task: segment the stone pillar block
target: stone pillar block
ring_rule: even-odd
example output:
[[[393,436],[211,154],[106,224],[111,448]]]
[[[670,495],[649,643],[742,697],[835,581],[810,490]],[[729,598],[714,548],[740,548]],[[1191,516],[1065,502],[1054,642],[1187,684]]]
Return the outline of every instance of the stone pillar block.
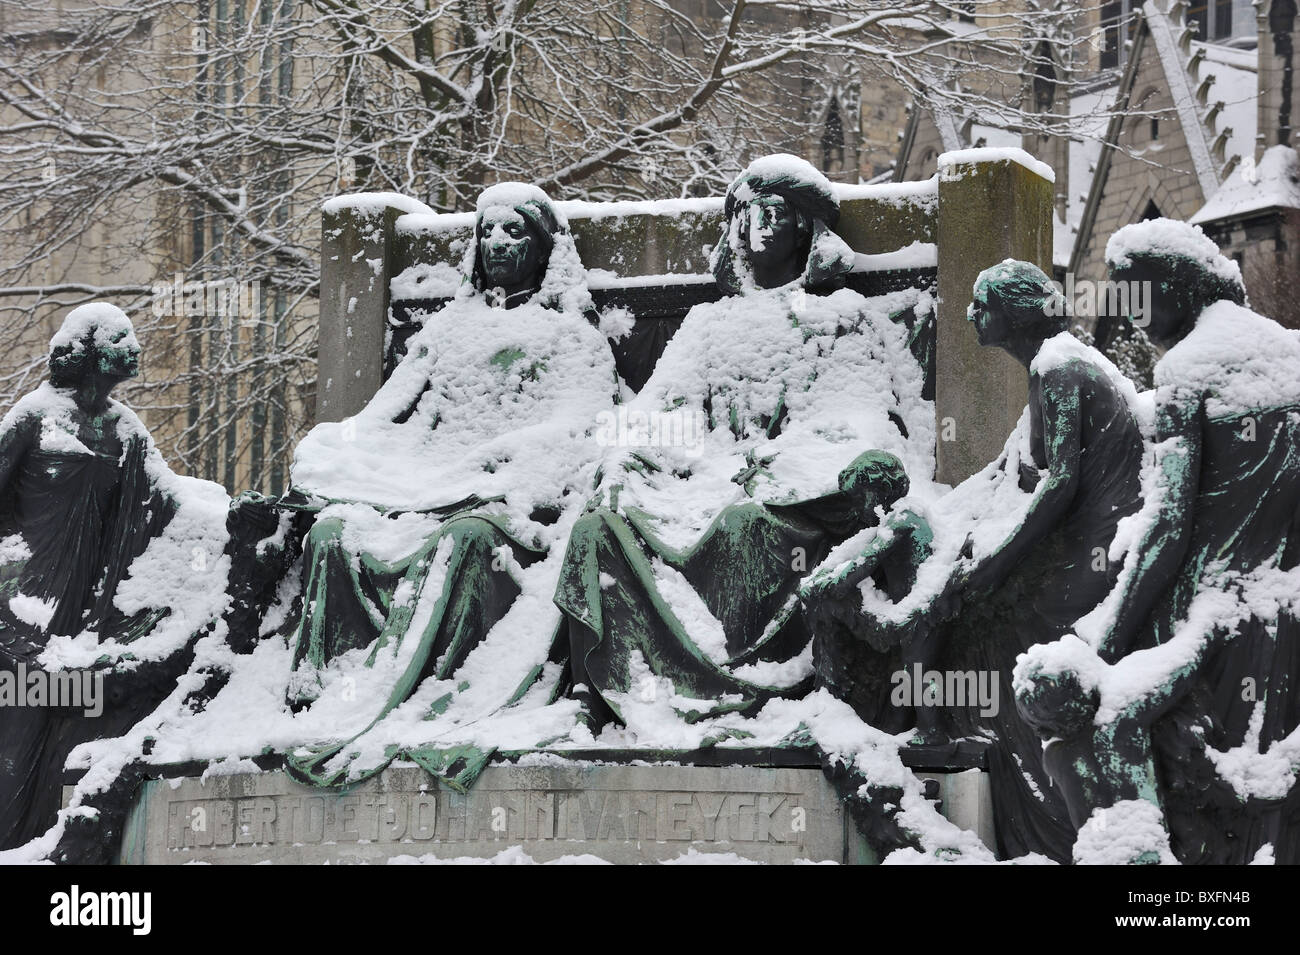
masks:
[[[966,315],[976,277],[984,269],[1009,257],[1034,262],[1051,276],[1053,237],[1053,183],[1051,170],[1022,151],[973,149],[940,156],[937,240],[939,298],[937,313],[936,375],[937,480],[954,485],[982,468],[999,455],[1027,400],[1026,372],[1007,353],[980,346]]]
[[[407,210],[375,201],[348,203],[349,196],[328,202],[322,217],[321,274],[316,421],[340,421],[360,411],[382,383],[383,361],[389,297],[395,218]]]

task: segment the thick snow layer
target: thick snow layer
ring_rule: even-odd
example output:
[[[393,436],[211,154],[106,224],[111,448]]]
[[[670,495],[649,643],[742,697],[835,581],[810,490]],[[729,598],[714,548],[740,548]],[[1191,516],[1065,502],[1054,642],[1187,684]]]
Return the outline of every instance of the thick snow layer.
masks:
[[[1166,218],[1157,218],[1124,226],[1115,232],[1107,242],[1105,256],[1108,265],[1115,269],[1130,265],[1130,256],[1136,254],[1178,256],[1190,259],[1216,275],[1231,281],[1243,283],[1240,269],[1236,262],[1222,255],[1217,245],[1197,226]]]
[[[689,216],[720,216],[725,201],[720,197],[703,197],[603,202],[591,202],[576,200],[557,201],[552,205],[568,220],[616,220],[637,216],[674,217]],[[937,177],[926,180],[900,183],[852,184],[829,183],[830,192],[840,201],[871,200],[897,206],[909,205],[931,207],[937,200]],[[463,233],[473,228],[475,217],[473,213],[436,213],[428,209],[399,216],[396,223],[397,232],[403,234],[438,234]],[[338,202],[351,197],[341,197],[330,202]]]
[[[833,193],[831,184],[824,174],[810,163],[800,157],[787,153],[775,153],[752,160],[742,175],[746,177],[756,177],[766,180],[787,179],[791,181],[810,184],[820,192],[829,195]],[[751,200],[754,196],[748,184],[743,182],[736,187],[735,194],[737,199],[742,202]]]
[[[344,422],[319,424],[297,447],[292,471],[295,486],[324,498],[410,511],[449,504],[477,493],[481,497],[507,495],[512,513],[522,520],[538,504],[553,503],[570,487],[576,467],[598,450],[589,436],[601,412],[612,404],[617,380],[605,338],[579,313],[551,310],[531,302],[509,310],[490,308],[481,297],[458,298],[430,317],[408,343],[408,355],[364,410]],[[395,421],[414,405],[414,411],[402,422]]]
[[[882,270],[932,268],[937,266],[937,244],[918,241],[892,252],[875,254],[855,254],[853,272],[869,272]]]
[[[1034,685],[1036,677],[1044,676],[1050,678],[1068,672],[1075,674],[1084,692],[1100,688],[1105,674],[1105,665],[1092,646],[1076,635],[1067,634],[1060,639],[1046,643],[1036,644],[1023,654],[1019,655],[1013,677],[1013,690],[1017,694],[1030,690]]]
[[[1202,223],[1241,216],[1273,208],[1300,208],[1300,161],[1294,148],[1276,144],[1264,152],[1257,166],[1249,161],[1241,164],[1210,199],[1189,221],[1193,223]]]
[[[961,174],[955,171],[955,167],[964,165],[1010,161],[1020,165],[1050,182],[1055,182],[1055,173],[1049,165],[1035,158],[1020,147],[983,147],[944,152],[938,159],[939,177],[944,180],[960,178]]]
[[[1159,806],[1144,800],[1128,800],[1107,808],[1097,808],[1080,829],[1073,851],[1075,864],[1108,865],[1127,865],[1137,861],[1177,864],[1172,853]]]
[[[1187,337],[1167,352],[1155,366],[1154,381],[1158,390],[1178,389],[1196,391],[1206,396],[1206,413],[1215,417],[1265,408],[1300,404],[1300,334],[1231,301],[1220,301],[1203,310]]]
[[[327,214],[336,214],[346,209],[355,211],[367,218],[382,214],[386,208],[394,208],[405,214],[419,214],[434,215],[433,210],[415,198],[398,193],[384,192],[366,192],[335,196],[325,201],[322,206],[322,211]]]
[[[531,203],[537,203],[544,207],[554,207],[546,193],[536,186],[524,182],[510,181],[496,184],[485,189],[479,195],[476,202],[476,210],[479,215],[494,209],[511,209]],[[559,225],[567,229],[568,222],[562,210],[556,209]]]
[[[844,288],[828,296],[811,296],[792,286],[728,298],[693,309],[662,355],[650,380],[627,408],[653,416],[684,409],[703,417],[710,406],[716,423],[692,442],[620,450],[604,467],[607,484],[623,484],[619,505],[633,504],[663,519],[652,528],[672,547],[693,544],[721,510],[747,496],[733,476],[764,461],[754,475],[753,498],[788,502],[836,491],[838,473],[863,451],[877,448],[899,455],[914,482],[927,483],[933,472],[934,425],[932,404],[921,399],[922,372],[907,349],[905,328],[889,320],[890,314],[914,305],[922,314],[933,305],[927,292],[909,291],[868,299]],[[653,461],[658,470],[648,474],[626,473],[615,462],[634,453]],[[784,412],[787,417],[779,435],[769,439],[754,422]],[[910,437],[904,438],[888,416],[892,410],[906,423]],[[733,416],[743,430],[737,436],[726,423]]]
[[[390,294],[393,300],[400,300],[439,298],[448,298],[454,296],[462,283],[463,277],[454,267],[446,263],[418,264],[407,267],[390,281]]]
[[[562,201],[556,204],[562,213],[573,218],[594,219],[617,219],[641,215],[674,217],[684,215],[716,214],[722,211],[723,200],[717,196],[685,199],[630,200],[611,202],[589,202],[578,200]]]
[[[1031,373],[1042,375],[1053,369],[1074,361],[1082,361],[1099,368],[1123,398],[1136,418],[1144,434],[1151,435],[1154,428],[1154,405],[1150,399],[1140,394],[1131,380],[1124,375],[1106,356],[1095,349],[1082,343],[1069,332],[1062,332],[1043,343],[1030,365]]]
[[[887,202],[894,205],[911,204],[933,206],[937,201],[937,175],[928,179],[904,182],[892,182],[849,184],[832,183],[832,192],[840,202],[865,199]]]
[[[98,348],[116,347],[138,349],[139,345],[130,320],[120,308],[105,302],[93,302],[76,307],[68,313],[59,329],[50,340],[50,350],[70,345],[75,353],[81,351],[85,339],[93,330],[93,344]]]
[[[424,213],[410,213],[399,216],[394,224],[397,234],[420,235],[461,234],[471,232],[475,226],[476,216],[474,212],[448,213],[436,213],[431,210]]]
[[[1260,740],[1264,714],[1262,701],[1255,705],[1247,734],[1241,745],[1224,751],[1207,749],[1207,754],[1215,764],[1219,776],[1230,783],[1240,798],[1283,799],[1290,792],[1300,771],[1300,727],[1284,738],[1273,742],[1264,751],[1260,752]]]

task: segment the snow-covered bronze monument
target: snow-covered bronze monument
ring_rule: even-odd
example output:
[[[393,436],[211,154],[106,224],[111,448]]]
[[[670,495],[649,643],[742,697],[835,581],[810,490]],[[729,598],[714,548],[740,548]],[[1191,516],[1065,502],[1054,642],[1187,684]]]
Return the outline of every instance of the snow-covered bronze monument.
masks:
[[[810,635],[795,612],[797,582],[836,545],[876,519],[874,497],[862,476],[874,453],[892,450],[928,477],[933,462],[933,409],[922,397],[924,374],[907,348],[906,326],[892,317],[916,306],[923,289],[867,298],[843,287],[855,254],[832,230],[840,212],[829,182],[808,164],[789,155],[758,159],[735,180],[728,192],[712,264],[723,299],[693,307],[661,356],[651,377],[627,408],[627,417],[691,425],[691,433],[674,442],[666,425],[641,446],[617,447],[604,459],[595,496],[572,531],[556,596],[569,628],[573,679],[594,726],[611,717],[635,727],[634,707],[656,710],[664,700],[688,719],[729,711],[752,715],[772,696],[804,696],[811,687]]]
[[[519,182],[486,188],[473,214],[439,215],[403,195],[362,194],[331,199],[323,210],[319,423],[296,449],[291,488],[276,507],[170,474],[136,419],[106,396],[135,366],[129,323],[115,311],[74,312],[52,346],[52,379],[0,427],[6,526],[0,546],[0,648],[11,663],[126,672],[155,661],[173,669],[111,735],[52,728],[60,717],[9,719],[2,744],[28,771],[0,778],[26,801],[6,816],[4,837],[27,858],[93,858],[91,831],[123,861],[353,861],[523,853],[539,860],[586,854],[632,863],[714,852],[779,861],[1295,862],[1300,854],[1297,603],[1300,598],[1300,336],[1247,309],[1239,272],[1197,228],[1161,219],[1120,230],[1108,250],[1113,282],[1153,288],[1129,317],[1165,348],[1153,392],[1140,393],[1103,355],[1072,336],[1068,304],[1050,277],[1051,170],[1016,149],[946,154],[929,182],[841,186],[787,154],[754,160],[721,198],[637,203],[563,203]],[[54,827],[55,779],[79,741],[72,767],[93,766]],[[210,550],[217,573],[199,580],[187,569],[194,548]]]

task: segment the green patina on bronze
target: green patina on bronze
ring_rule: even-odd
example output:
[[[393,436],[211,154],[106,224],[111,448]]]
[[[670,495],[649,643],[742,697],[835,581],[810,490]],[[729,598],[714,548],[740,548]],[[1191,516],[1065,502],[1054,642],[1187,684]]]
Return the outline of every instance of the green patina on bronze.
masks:
[[[1106,721],[1096,724],[1097,702],[1075,671],[1037,672],[1016,699],[1022,717],[1051,742],[1043,759],[1063,789],[1073,823],[1081,827],[1094,812],[1125,800],[1142,800],[1160,808],[1175,857],[1183,863],[1244,864],[1252,861],[1263,844],[1271,844],[1275,859],[1295,861],[1300,845],[1295,800],[1244,798],[1219,774],[1212,752],[1253,745],[1262,750],[1296,729],[1296,662],[1300,657],[1300,624],[1285,605],[1244,607],[1236,622],[1210,620],[1206,633],[1181,633],[1198,592],[1217,589],[1233,591],[1260,572],[1294,567],[1300,559],[1300,406],[1285,402],[1212,414],[1204,384],[1174,381],[1157,391],[1156,426],[1159,507],[1135,548],[1138,565],[1120,581],[1116,611],[1097,650],[1106,663],[1121,665],[1130,654],[1168,643],[1176,636],[1191,648],[1188,659]],[[1111,281],[1148,282],[1154,291],[1147,332],[1155,343],[1173,351],[1193,331],[1202,312],[1219,301],[1243,305],[1244,289],[1222,260],[1214,264],[1155,246],[1133,250],[1131,246],[1119,263],[1111,262]],[[1189,226],[1166,224],[1183,232],[1184,248],[1194,248],[1199,236]],[[1158,862],[1150,851],[1132,861]],[[1061,720],[1060,712],[1077,712],[1078,719]],[[1239,314],[1242,322],[1268,321]],[[1208,257],[1217,254],[1202,236]]]

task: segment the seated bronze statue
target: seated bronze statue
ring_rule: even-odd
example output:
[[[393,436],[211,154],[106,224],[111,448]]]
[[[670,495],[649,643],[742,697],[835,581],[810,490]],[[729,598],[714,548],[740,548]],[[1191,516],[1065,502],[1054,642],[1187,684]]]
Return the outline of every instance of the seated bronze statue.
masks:
[[[859,472],[875,461],[868,452],[892,452],[929,477],[933,459],[933,409],[922,397],[923,373],[908,349],[906,329],[890,319],[918,301],[914,291],[869,299],[842,287],[854,255],[833,232],[839,205],[826,178],[802,160],[780,154],[755,161],[727,190],[722,235],[713,251],[713,272],[726,298],[691,310],[628,411],[650,421],[684,421],[692,427],[658,429],[659,440],[629,441],[608,451],[589,510],[573,528],[555,598],[568,623],[573,690],[594,730],[614,720],[633,729],[644,708],[689,722],[726,712],[751,713],[774,695],[801,696],[812,684],[810,637],[796,611],[797,582],[835,545],[876,520],[876,500]]]
[[[420,688],[443,725],[509,702],[536,682],[555,651],[558,612],[545,603],[540,614],[516,603],[526,592],[550,593],[555,579],[544,557],[564,540],[583,499],[577,489],[590,482],[598,447],[590,432],[617,397],[617,379],[608,343],[592,324],[585,275],[565,222],[541,190],[516,182],[487,188],[479,199],[474,235],[463,263],[460,292],[409,340],[406,356],[364,409],[346,422],[319,424],[296,450],[289,503],[314,517],[305,545],[302,607],[288,633],[293,656],[288,699],[338,740],[371,731]],[[394,753],[385,743],[355,766],[351,757],[362,745],[353,740],[292,757],[290,770],[307,781],[323,784],[380,771]],[[417,756],[433,767],[439,751],[437,725],[425,724],[429,736]],[[465,675],[476,653],[482,680]]]

